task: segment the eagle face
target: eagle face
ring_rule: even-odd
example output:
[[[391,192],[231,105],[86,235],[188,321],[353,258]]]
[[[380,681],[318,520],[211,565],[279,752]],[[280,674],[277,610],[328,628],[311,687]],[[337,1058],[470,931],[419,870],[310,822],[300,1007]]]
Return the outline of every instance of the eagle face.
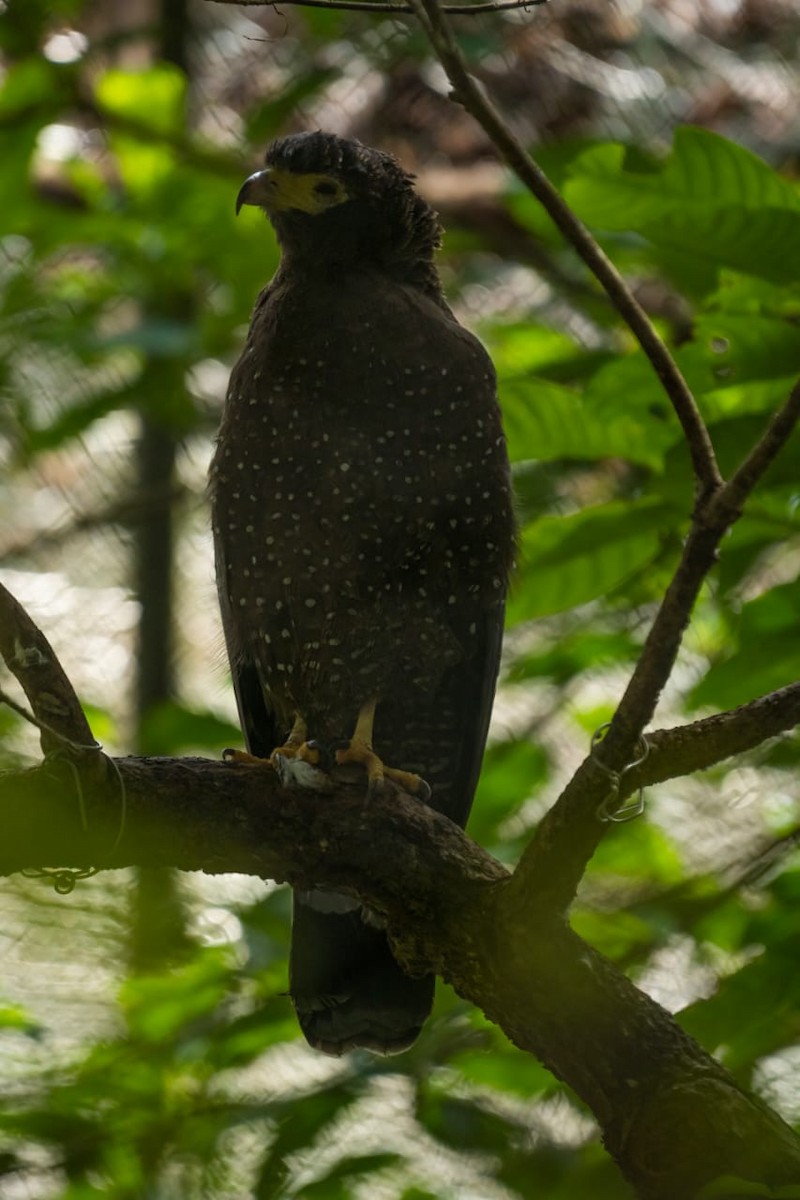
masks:
[[[387,254],[431,260],[440,238],[436,214],[414,190],[413,177],[388,153],[328,133],[312,132],[277,139],[267,149],[264,169],[251,175],[243,184],[236,201],[237,214],[245,204],[262,208],[272,223],[285,249],[317,253],[325,242],[324,257],[330,260],[332,247],[338,247],[338,257],[385,261]]]
[[[389,192],[413,192],[413,180],[389,154],[328,133],[313,132],[285,137],[273,142],[267,150],[264,170],[257,172],[246,180],[237,198],[237,213],[244,203],[262,207],[269,214],[285,211],[293,211],[316,215],[349,201],[379,201]]]
[[[236,206],[237,215],[243,205],[259,206],[271,217],[282,212],[293,212],[316,216],[350,201],[352,197],[342,180],[330,175],[315,171],[300,173],[282,167],[272,166],[253,174],[244,183],[237,197]]]

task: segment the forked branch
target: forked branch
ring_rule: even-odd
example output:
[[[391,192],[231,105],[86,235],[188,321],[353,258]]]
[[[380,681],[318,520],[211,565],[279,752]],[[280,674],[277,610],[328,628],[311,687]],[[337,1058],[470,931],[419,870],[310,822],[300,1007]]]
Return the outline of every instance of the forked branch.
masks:
[[[670,676],[683,635],[702,584],[715,563],[722,538],[741,514],[744,502],[795,429],[800,415],[800,386],[799,382],[730,481],[718,489],[696,513],[675,573],[657,613],[640,656],[601,747],[586,758],[542,822],[519,862],[513,885],[519,889],[521,902],[534,904],[546,897],[545,904],[567,908],[589,861],[607,828],[596,816],[609,791],[609,772],[619,772],[636,757],[634,747],[653,713],[662,688]],[[630,790],[648,777],[646,767],[626,773],[626,785]],[[624,789],[620,788],[619,800],[624,799]],[[791,703],[794,692],[788,688]]]

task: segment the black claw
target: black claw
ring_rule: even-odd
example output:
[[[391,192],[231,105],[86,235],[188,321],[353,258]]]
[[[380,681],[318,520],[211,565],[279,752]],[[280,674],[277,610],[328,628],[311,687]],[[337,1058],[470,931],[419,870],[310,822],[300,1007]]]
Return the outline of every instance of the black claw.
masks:
[[[429,803],[432,795],[431,788],[429,784],[425,780],[420,778],[418,788],[415,797],[425,804]]]
[[[317,751],[319,755],[319,762],[317,765],[320,769],[326,772],[330,771],[334,763],[333,748],[315,739],[307,740],[307,745],[308,749]]]
[[[233,748],[224,748],[221,756],[223,761],[230,762],[235,761],[237,751]]]

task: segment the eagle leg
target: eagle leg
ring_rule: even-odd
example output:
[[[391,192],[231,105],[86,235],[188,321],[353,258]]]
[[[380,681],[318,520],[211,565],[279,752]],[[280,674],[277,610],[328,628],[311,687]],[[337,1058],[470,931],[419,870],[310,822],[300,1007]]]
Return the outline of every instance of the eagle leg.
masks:
[[[369,794],[380,791],[387,778],[412,795],[424,801],[430,798],[430,787],[419,775],[399,769],[386,766],[372,747],[373,730],[377,698],[373,697],[362,706],[359,712],[354,732],[350,741],[336,750],[334,759],[338,765],[353,763],[362,765],[367,772]]]

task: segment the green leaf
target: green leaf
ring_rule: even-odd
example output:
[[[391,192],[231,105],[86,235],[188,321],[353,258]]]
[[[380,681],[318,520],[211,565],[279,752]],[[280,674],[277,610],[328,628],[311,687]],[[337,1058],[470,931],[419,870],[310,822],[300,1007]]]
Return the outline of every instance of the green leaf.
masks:
[[[608,836],[602,840],[589,866],[590,875],[601,874],[612,875],[629,880],[641,880],[648,883],[669,886],[679,882],[683,874],[681,858],[670,838],[657,826],[643,818],[626,824],[621,837]]]
[[[755,154],[708,130],[687,126],[676,129],[672,152],[660,170],[642,169],[641,159],[633,159],[625,146],[615,143],[600,144],[585,152],[573,162],[565,188],[566,200],[598,227],[621,230],[640,229],[675,212],[702,212],[722,206],[736,206],[756,212],[769,208],[800,212],[800,198],[795,187],[779,175]]]
[[[615,502],[587,509],[565,517],[546,516],[532,523],[523,531],[521,542],[521,561],[509,604],[508,619],[511,624],[568,609],[605,595],[645,568],[658,554],[665,524],[675,526],[682,518],[673,508],[648,500],[636,503]]]
[[[201,750],[218,752],[227,747],[241,742],[241,732],[238,727],[208,711],[192,710],[173,701],[165,701],[150,709],[144,717],[140,734],[140,741],[143,753],[155,755],[171,755]]]
[[[177,133],[183,130],[185,121],[186,77],[178,68],[166,63],[159,64],[140,71],[109,70],[100,76],[95,87],[95,97],[100,108],[110,116],[125,119],[142,127],[162,134]]]
[[[293,1153],[312,1146],[316,1139],[356,1100],[362,1086],[355,1080],[344,1084],[331,1085],[314,1093],[296,1097],[287,1103],[272,1106],[277,1122],[276,1134],[261,1165],[260,1177],[255,1193],[259,1200],[276,1200],[286,1194],[285,1189],[289,1171],[288,1161]]]
[[[617,457],[658,470],[662,464],[666,439],[660,439],[654,432],[652,422],[646,423],[623,411],[614,419],[606,420],[573,390],[539,378],[517,378],[500,378],[499,388],[511,461],[575,459],[580,461]]]
[[[136,385],[119,380],[116,390],[103,392],[85,401],[66,405],[48,424],[41,427],[27,426],[23,450],[26,457],[31,458],[49,449],[61,447],[71,439],[77,437],[96,422],[110,413],[128,405],[136,394]]]
[[[800,579],[790,583],[777,586],[743,606],[738,624],[737,637],[740,648],[728,657],[711,665],[703,680],[688,694],[689,709],[707,706],[731,708],[800,679]]]
[[[586,360],[587,356],[585,348],[564,332],[533,323],[511,324],[494,324],[480,328],[486,342],[500,378],[512,378],[530,373],[545,374],[566,364],[579,368]]]
[[[584,401],[599,420],[617,421],[621,410],[641,424],[660,449],[683,440],[679,423],[650,362],[639,350],[625,356],[619,356],[599,368],[584,389]],[[720,385],[712,370],[716,365],[705,346],[690,342],[675,354],[676,360],[693,393],[701,394]]]
[[[198,1019],[209,1017],[223,1000],[231,984],[230,954],[224,949],[215,948],[202,951],[193,961],[169,974],[131,977],[122,986],[120,997],[131,1033],[145,1042],[161,1042],[172,1037]]]
[[[511,461],[569,459],[588,460],[616,456],[657,469],[661,466],[663,440],[648,414],[641,415],[622,402],[601,412],[576,390],[608,357],[587,354],[585,348],[562,333],[544,326],[488,327],[486,335],[498,374],[498,384]],[[573,386],[563,386],[552,377],[563,373]],[[616,393],[617,401],[625,393]]]
[[[467,1150],[502,1154],[516,1143],[523,1142],[523,1126],[521,1121],[495,1111],[483,1097],[453,1096],[438,1083],[428,1083],[417,1091],[417,1116],[427,1131],[450,1148],[462,1151]]]
[[[649,922],[631,913],[616,909],[612,913],[602,912],[576,907],[571,916],[571,924],[576,933],[603,954],[615,961],[623,960],[639,947],[652,945],[653,931]],[[646,867],[647,860],[643,860],[642,867]]]
[[[265,1051],[276,1044],[294,1041],[299,1037],[297,1021],[287,996],[275,997],[268,1006],[260,1006],[257,1010],[234,1022],[221,1033],[215,1036],[210,1058],[216,1069],[227,1069],[252,1063]]]
[[[485,754],[470,822],[470,836],[484,846],[490,847],[504,862],[516,856],[515,847],[494,844],[500,836],[499,826],[509,818],[531,794],[535,793],[549,776],[550,768],[547,752],[531,740],[510,740],[491,745]]]
[[[563,686],[584,670],[602,668],[632,661],[640,651],[641,646],[624,631],[607,633],[594,627],[570,634],[566,633],[551,644],[514,658],[507,675],[508,682],[517,683],[533,679],[548,679]]]
[[[552,1075],[531,1056],[520,1051],[506,1042],[504,1037],[505,1046],[499,1045],[492,1048],[491,1052],[466,1052],[454,1055],[449,1064],[456,1069],[468,1083],[528,1098],[541,1098],[553,1093],[557,1087]]]
[[[0,1028],[22,1033],[31,1038],[38,1039],[44,1032],[41,1025],[28,1015],[25,1009],[21,1005],[8,1004],[0,1006]]]
[[[298,1200],[349,1200],[353,1194],[352,1185],[361,1176],[373,1174],[404,1161],[401,1155],[389,1152],[349,1156],[341,1160],[322,1177],[311,1184],[304,1186],[298,1194]]]
[[[781,397],[787,396],[795,378],[800,371],[800,328],[795,321],[751,314],[740,314],[728,312],[717,312],[698,315],[695,321],[695,340],[705,348],[715,381],[722,388],[752,381],[779,380]]]
[[[793,944],[797,932],[782,946],[771,948],[721,981],[715,995],[689,1006],[680,1013],[678,1019],[683,1028],[708,1049],[720,1056],[728,1069],[737,1072],[748,1071],[761,1058],[796,1043],[798,1028],[797,1012],[800,1001],[800,989]]]
[[[794,282],[800,269],[800,200],[797,189],[752,153],[709,131],[686,127],[676,131],[673,152],[660,172],[644,171],[631,161],[625,147],[614,143],[597,146],[576,160],[564,192],[567,202],[595,229],[639,232],[653,242],[777,282]]]
[[[4,71],[2,88],[0,88],[0,115],[6,123],[12,115],[20,114],[37,106],[55,106],[62,97],[61,90],[58,86],[59,74],[56,67],[43,58],[30,58],[8,65]]]

